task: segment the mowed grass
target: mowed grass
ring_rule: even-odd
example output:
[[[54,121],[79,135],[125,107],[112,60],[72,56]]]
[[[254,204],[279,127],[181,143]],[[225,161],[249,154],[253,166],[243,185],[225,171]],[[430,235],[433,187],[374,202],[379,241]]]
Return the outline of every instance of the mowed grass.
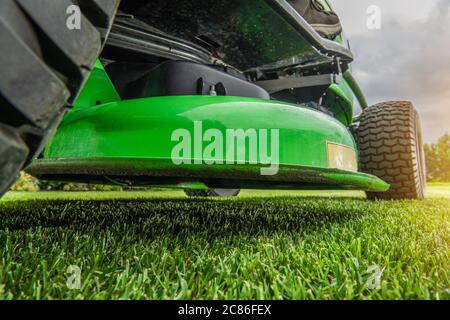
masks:
[[[238,199],[186,199],[181,191],[89,193],[8,193],[0,203],[0,299],[9,299],[214,299],[450,299],[449,245],[450,241],[450,184],[431,185],[426,201],[366,201],[360,192],[245,191]],[[81,290],[69,289],[66,283],[72,279],[66,270],[71,264],[81,268]]]

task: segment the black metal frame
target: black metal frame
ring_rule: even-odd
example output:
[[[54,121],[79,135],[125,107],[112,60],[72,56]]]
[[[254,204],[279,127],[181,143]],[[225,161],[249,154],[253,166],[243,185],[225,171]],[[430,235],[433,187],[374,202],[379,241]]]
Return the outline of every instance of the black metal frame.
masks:
[[[170,59],[183,60],[206,64],[212,63],[212,56],[209,51],[200,46],[176,37],[164,33],[141,22],[131,16],[119,16],[115,21],[109,36],[106,46],[110,46],[128,50],[147,55],[152,55]]]
[[[281,16],[287,21],[321,53],[331,57],[339,57],[344,62],[349,63],[353,61],[353,55],[351,51],[345,47],[333,41],[324,38],[319,35],[297,11],[285,0],[264,0],[268,4]]]

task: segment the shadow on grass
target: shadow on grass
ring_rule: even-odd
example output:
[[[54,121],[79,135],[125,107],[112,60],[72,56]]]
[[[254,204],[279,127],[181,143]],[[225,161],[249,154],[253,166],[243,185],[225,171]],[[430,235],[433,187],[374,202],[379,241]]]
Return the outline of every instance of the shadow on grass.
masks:
[[[181,239],[201,234],[202,238],[210,239],[239,236],[253,236],[304,231],[320,228],[328,228],[336,224],[345,224],[350,220],[359,219],[368,214],[379,205],[361,199],[341,198],[276,197],[272,198],[220,200],[214,199],[177,199],[91,200],[84,201],[40,200],[5,202],[0,205],[0,229],[21,230],[40,228],[53,228],[85,234],[89,234],[94,237],[106,231],[112,236],[119,239],[125,235],[136,240],[164,238]]]

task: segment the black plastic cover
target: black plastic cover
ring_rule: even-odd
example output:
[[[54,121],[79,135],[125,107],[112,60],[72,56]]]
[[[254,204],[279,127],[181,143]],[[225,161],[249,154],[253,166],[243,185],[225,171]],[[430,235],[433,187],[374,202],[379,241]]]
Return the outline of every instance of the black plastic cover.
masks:
[[[233,70],[228,70],[223,67],[205,65],[182,61],[166,61],[152,69],[137,80],[128,84],[125,91],[124,99],[164,96],[191,95],[210,95],[231,96],[250,97],[266,99],[270,99],[269,93],[262,88],[250,82],[246,81],[244,77]],[[217,69],[221,67],[223,71]]]

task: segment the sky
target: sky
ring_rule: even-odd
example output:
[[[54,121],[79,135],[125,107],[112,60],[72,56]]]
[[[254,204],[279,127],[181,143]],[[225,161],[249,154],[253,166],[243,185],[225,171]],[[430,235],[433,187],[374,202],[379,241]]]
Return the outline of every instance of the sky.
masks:
[[[450,0],[329,0],[341,19],[345,33],[350,42],[355,58],[353,65],[354,74],[365,92],[370,104],[388,100],[408,100],[413,102],[418,110],[421,117],[425,142],[433,143],[446,132],[450,132]],[[381,11],[381,20],[380,29],[369,29],[366,24],[370,15],[366,12],[371,5],[376,5]]]

